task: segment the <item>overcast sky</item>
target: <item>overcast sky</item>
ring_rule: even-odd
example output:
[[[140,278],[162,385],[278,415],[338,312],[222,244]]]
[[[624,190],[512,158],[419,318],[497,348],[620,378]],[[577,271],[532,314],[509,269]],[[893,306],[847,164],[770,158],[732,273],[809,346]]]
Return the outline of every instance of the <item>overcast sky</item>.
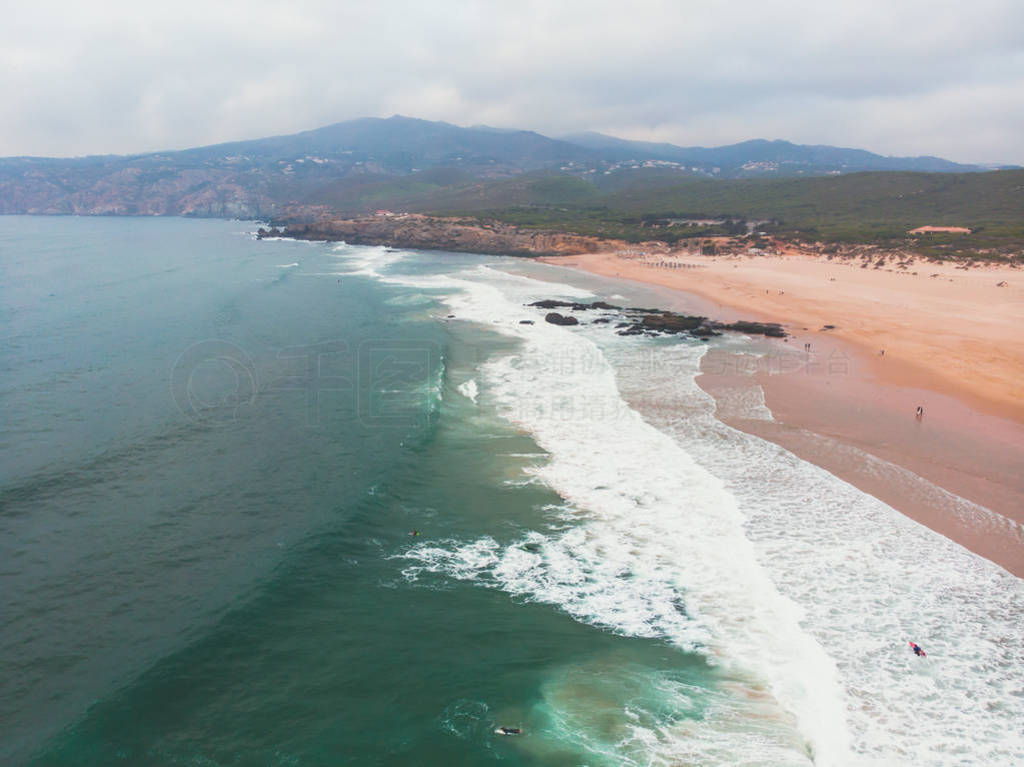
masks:
[[[720,145],[758,137],[847,146],[900,155],[932,154],[963,162],[1024,162],[1024,1],[977,0],[962,6],[914,0],[628,0],[354,1],[282,0],[138,2],[0,1],[0,156],[142,152],[294,132],[357,117],[398,114],[470,125],[528,128],[550,135],[586,130],[686,145]]]

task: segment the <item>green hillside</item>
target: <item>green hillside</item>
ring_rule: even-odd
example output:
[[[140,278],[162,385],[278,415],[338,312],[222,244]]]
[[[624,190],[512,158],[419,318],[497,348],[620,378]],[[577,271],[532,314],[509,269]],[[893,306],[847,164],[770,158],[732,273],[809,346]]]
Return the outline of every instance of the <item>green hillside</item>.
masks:
[[[682,237],[735,233],[729,226],[701,227],[667,225],[668,218],[728,218],[767,222],[756,227],[778,235],[833,241],[876,243],[907,239],[907,230],[923,225],[960,226],[975,230],[969,235],[932,235],[914,240],[921,250],[979,251],[993,248],[1008,252],[1024,249],[1024,170],[955,174],[882,172],[802,179],[685,180],[656,170],[651,172],[631,171],[591,180],[565,176],[531,175],[502,181],[434,189],[428,197],[403,199],[407,209],[446,215],[471,215],[499,220],[530,228],[554,229],[634,240],[657,239],[673,241]]]
[[[828,230],[884,231],[928,224],[956,225],[973,227],[991,224],[1024,226],[1024,171],[994,171],[986,174],[937,174],[894,172],[876,172],[824,178],[755,180],[695,180],[682,184],[652,188],[640,181],[610,193],[607,197],[609,207],[632,211],[701,211],[711,213],[731,213],[748,217],[780,219],[790,226]]]

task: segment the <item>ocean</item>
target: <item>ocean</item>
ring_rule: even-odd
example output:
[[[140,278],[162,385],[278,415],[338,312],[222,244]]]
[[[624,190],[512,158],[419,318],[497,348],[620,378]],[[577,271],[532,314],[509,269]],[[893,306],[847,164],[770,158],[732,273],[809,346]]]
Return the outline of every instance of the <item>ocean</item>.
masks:
[[[665,295],[521,259],[254,238],[252,222],[174,219],[0,217],[0,763],[15,765],[962,765],[1023,763],[1024,589],[1020,580],[780,447],[722,425],[715,408],[771,419],[756,389],[718,404],[695,384],[701,360],[711,345],[754,358],[770,353],[768,342],[736,336],[700,341],[615,335],[615,311],[582,313],[579,327],[551,326],[529,302],[549,298],[655,306]],[[496,735],[499,726],[523,728],[521,736]],[[928,658],[913,656],[908,641],[921,643]]]

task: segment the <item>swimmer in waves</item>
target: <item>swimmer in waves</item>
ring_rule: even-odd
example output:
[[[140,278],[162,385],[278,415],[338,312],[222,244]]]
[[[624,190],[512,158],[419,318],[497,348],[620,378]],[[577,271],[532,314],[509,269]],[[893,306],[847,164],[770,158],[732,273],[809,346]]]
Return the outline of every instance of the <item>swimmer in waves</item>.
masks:
[[[512,727],[502,726],[495,730],[495,734],[504,735],[508,736],[511,735],[519,735],[523,734],[522,728],[516,727]]]

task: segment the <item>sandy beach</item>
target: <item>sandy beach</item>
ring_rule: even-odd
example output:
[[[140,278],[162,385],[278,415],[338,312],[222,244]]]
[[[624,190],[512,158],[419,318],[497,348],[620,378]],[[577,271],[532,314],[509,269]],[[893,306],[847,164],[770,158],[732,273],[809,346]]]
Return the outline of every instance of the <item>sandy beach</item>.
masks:
[[[720,402],[719,417],[731,425],[772,441],[817,464],[975,552],[1024,578],[1024,334],[1024,270],[1002,267],[961,268],[918,260],[898,269],[892,261],[880,268],[808,254],[703,256],[694,254],[646,254],[630,250],[544,259],[552,264],[687,292],[706,300],[708,313],[717,320],[746,319],[781,322],[790,335],[755,365],[714,350],[706,356],[700,384]],[[730,412],[725,404],[738,388],[760,386],[773,420],[754,419]]]

